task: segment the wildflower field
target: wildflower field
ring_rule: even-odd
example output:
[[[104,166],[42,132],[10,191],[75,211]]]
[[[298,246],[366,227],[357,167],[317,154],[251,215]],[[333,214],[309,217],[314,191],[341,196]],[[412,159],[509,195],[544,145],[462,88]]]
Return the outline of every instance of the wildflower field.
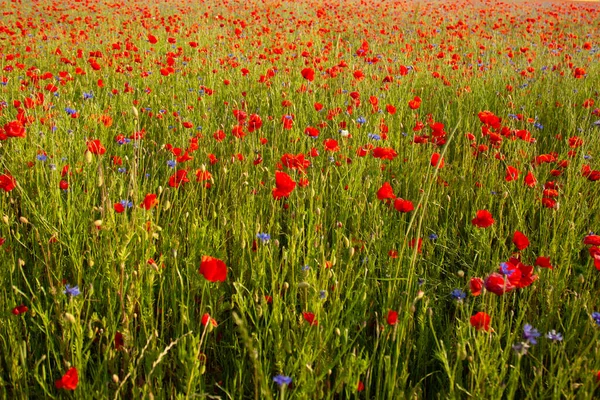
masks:
[[[600,393],[600,2],[387,1],[173,0],[90,1],[3,1],[0,14],[0,399],[143,399],[404,399],[592,399]]]

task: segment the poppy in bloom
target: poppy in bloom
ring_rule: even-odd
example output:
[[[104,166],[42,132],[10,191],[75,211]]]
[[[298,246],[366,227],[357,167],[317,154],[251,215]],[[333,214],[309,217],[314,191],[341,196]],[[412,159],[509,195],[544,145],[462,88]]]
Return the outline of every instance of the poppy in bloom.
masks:
[[[474,327],[479,331],[481,330],[486,331],[486,332],[490,330],[490,326],[491,318],[487,313],[483,312],[478,312],[477,314],[473,315],[470,319],[470,325]]]
[[[273,189],[272,194],[275,200],[285,197],[285,198],[289,197],[289,196],[296,186],[296,182],[294,182],[290,176],[284,172],[276,171],[275,175],[276,181],[276,188]]]
[[[440,154],[436,153],[433,153],[430,162],[431,166],[436,167],[437,167],[440,169],[444,167],[445,163],[443,158]]]
[[[421,104],[421,98],[417,96],[416,95],[413,99],[408,102],[408,106],[413,110],[415,110],[419,108]]]
[[[525,176],[524,180],[524,184],[529,187],[532,188],[536,186],[537,182],[537,180],[532,172],[531,171]]]
[[[17,137],[22,138],[26,137],[25,127],[24,127],[23,123],[18,120],[14,120],[9,122],[4,125],[3,130],[4,128],[4,133],[0,132],[0,140],[5,140],[9,137]]]
[[[478,277],[474,277],[473,279],[472,277],[469,283],[469,287],[472,295],[475,296],[479,296],[482,292],[484,284],[484,280]]]
[[[499,273],[494,272],[487,277],[484,282],[484,285],[487,290],[499,296],[503,295],[504,293],[509,292],[515,289],[515,286],[503,275]]]
[[[530,243],[529,240],[526,235],[519,231],[515,231],[512,241],[518,249],[518,250],[522,250],[528,247]]]
[[[540,256],[536,258],[535,265],[544,268],[552,269],[555,268],[551,265],[550,260],[550,259],[551,258],[547,257]]]
[[[25,313],[29,310],[28,307],[22,304],[12,309],[12,314],[17,316]]]
[[[306,68],[301,71],[303,78],[311,82],[314,81],[315,76],[315,72],[314,69],[310,68]]]
[[[57,389],[74,390],[76,389],[79,381],[77,368],[71,367],[59,380],[55,381],[55,386]]]
[[[159,202],[157,199],[157,195],[155,194],[147,194],[144,199],[140,207],[144,208],[147,210],[149,210],[157,205]]]
[[[324,142],[325,149],[326,151],[335,152],[340,151],[340,148],[337,141],[334,139],[326,139]]]
[[[217,321],[213,318],[211,317],[209,313],[204,313],[201,319],[201,321],[202,325],[206,327],[209,323],[213,326],[211,327],[217,327],[218,325]]]
[[[495,221],[492,217],[492,215],[489,211],[485,210],[478,210],[475,218],[471,221],[472,225],[473,225],[479,228],[487,228],[492,225]]]
[[[397,198],[396,197],[391,186],[388,182],[384,182],[384,183],[381,188],[377,191],[377,198],[380,200],[393,199]]]
[[[200,265],[199,272],[201,274],[210,282],[225,282],[227,275],[227,266],[223,261],[210,256],[202,256],[202,260]]]
[[[394,149],[390,148],[377,147],[373,150],[372,154],[374,158],[378,158],[384,160],[392,160],[396,158],[397,157],[397,153]]]
[[[90,153],[97,155],[103,155],[106,151],[105,147],[102,145],[99,139],[95,139],[87,142],[87,148]]]
[[[175,174],[170,177],[169,182],[169,186],[172,187],[176,188],[180,187],[183,183],[189,182],[189,178],[187,178],[187,171],[185,170],[178,170]]]
[[[398,320],[398,312],[393,310],[389,310],[386,319],[388,324],[393,326],[394,324],[395,326]]]
[[[515,168],[511,166],[507,166],[505,178],[505,181],[508,182],[516,180],[518,180],[519,175],[519,171]]]
[[[600,235],[590,234],[585,237],[583,242],[584,242],[585,245],[600,246]]]
[[[125,211],[125,207],[122,203],[118,202],[120,203],[114,203],[113,207],[115,211],[115,212],[119,213],[123,213]]]
[[[410,211],[414,210],[414,206],[411,200],[405,200],[401,198],[397,198],[394,202],[394,208],[398,211],[404,213],[410,212]]]
[[[594,261],[594,265],[596,269],[600,271],[600,247],[594,246],[593,246],[589,248],[589,253],[592,258]]]
[[[7,174],[4,174],[0,175],[0,188],[7,192],[9,192],[13,190],[16,186],[16,180],[11,175]]]
[[[262,120],[260,116],[256,114],[251,114],[249,118],[248,125],[248,131],[251,133],[261,128],[262,126]]]
[[[312,326],[316,326],[318,325],[318,321],[315,317],[315,314],[310,312],[303,312],[302,315],[305,321],[306,321]]]

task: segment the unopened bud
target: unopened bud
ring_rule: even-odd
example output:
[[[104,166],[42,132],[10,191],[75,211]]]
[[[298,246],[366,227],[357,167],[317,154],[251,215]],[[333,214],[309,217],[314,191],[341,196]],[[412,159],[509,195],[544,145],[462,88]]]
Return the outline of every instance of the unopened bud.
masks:
[[[29,224],[29,223],[28,219],[22,216],[19,219],[21,223],[25,224]]]

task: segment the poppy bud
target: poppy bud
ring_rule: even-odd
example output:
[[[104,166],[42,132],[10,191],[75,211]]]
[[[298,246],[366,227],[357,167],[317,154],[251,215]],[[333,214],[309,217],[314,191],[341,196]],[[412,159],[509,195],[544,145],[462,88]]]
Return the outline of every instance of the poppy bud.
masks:
[[[93,157],[92,153],[88,150],[86,150],[85,155],[85,160],[88,164],[92,162],[93,161]]]
[[[30,223],[29,222],[27,218],[21,216],[19,219],[21,223],[26,224]]]
[[[101,227],[103,222],[100,218],[99,220],[96,220],[93,222],[94,226],[99,227]]]
[[[9,219],[7,215],[4,215],[2,218],[4,223],[8,225],[9,223]]]
[[[134,105],[132,108],[134,116],[137,118],[135,119],[139,118],[139,114],[138,110]]]
[[[76,320],[74,316],[70,313],[65,313],[64,315],[66,320],[70,323],[73,324],[75,324]]]

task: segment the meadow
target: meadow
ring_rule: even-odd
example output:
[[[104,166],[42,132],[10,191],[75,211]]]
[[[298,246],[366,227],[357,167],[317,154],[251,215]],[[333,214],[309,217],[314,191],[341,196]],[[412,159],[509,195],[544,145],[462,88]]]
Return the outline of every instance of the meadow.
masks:
[[[0,21],[0,398],[267,399],[589,399],[600,396],[600,4],[593,2],[392,1],[167,0],[97,1],[3,0]]]

